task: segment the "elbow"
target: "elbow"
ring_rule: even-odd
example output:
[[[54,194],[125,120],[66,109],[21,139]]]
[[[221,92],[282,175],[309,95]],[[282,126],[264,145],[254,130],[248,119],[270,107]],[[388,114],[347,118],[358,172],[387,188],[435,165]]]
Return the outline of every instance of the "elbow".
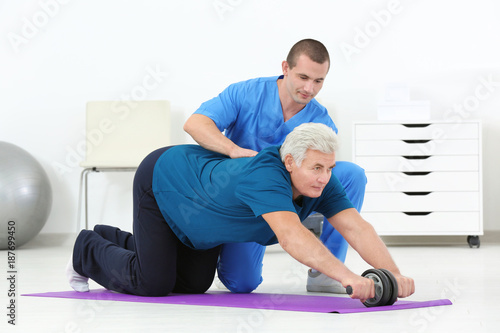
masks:
[[[288,234],[281,235],[281,237],[278,237],[278,241],[281,248],[286,252],[292,255],[293,252],[297,250],[297,242],[293,237],[292,235],[287,233]]]
[[[367,221],[363,220],[360,225],[356,228],[349,231],[345,238],[352,247],[356,249],[363,245],[365,242],[365,240],[368,235],[372,236],[379,237],[374,227]]]
[[[365,220],[363,220],[357,228],[352,230],[352,234],[358,239],[361,238],[365,235],[370,235],[377,234],[375,229],[370,223]]]
[[[377,233],[375,229],[372,224],[367,221],[364,221],[364,224],[362,225],[363,229],[361,232],[363,233],[368,232],[377,234],[375,233]]]
[[[209,129],[207,126],[208,122],[207,119],[213,122],[211,119],[205,116],[197,114],[192,114],[186,121],[183,126],[183,130],[194,138],[198,133],[202,133]]]
[[[191,117],[184,123],[183,128],[183,129],[186,133],[191,134],[192,129],[193,125],[192,127],[192,121]]]
[[[289,250],[288,251],[289,246],[289,242],[285,240],[280,239],[279,242],[279,244],[284,251],[288,252]]]

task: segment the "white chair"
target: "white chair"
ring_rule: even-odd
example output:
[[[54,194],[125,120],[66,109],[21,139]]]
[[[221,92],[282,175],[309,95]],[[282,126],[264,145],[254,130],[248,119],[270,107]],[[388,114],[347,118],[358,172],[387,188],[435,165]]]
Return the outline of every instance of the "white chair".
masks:
[[[86,110],[86,154],[85,159],[80,165],[84,168],[81,174],[78,209],[78,228],[81,228],[82,194],[84,198],[85,229],[88,229],[88,173],[93,172],[134,172],[144,158],[155,149],[170,145],[170,105],[168,101],[159,100],[157,101],[92,101],[87,103]]]

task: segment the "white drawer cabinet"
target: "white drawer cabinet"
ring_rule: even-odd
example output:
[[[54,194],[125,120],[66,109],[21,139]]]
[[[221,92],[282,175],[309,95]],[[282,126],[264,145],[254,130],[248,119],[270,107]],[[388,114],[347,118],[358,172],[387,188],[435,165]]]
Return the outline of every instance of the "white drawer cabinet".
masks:
[[[481,123],[473,121],[458,123],[430,121],[423,123],[392,123],[384,122],[354,123],[353,161],[365,169],[368,180],[362,212],[362,216],[372,224],[380,235],[469,235],[469,245],[479,245],[478,235],[483,235],[482,204],[481,140]]]

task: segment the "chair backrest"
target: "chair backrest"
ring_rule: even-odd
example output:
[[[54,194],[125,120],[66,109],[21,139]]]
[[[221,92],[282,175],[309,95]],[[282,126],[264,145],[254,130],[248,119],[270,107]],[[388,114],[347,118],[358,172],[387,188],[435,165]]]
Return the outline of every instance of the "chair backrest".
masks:
[[[86,157],[81,166],[87,168],[133,168],[138,166],[145,156],[156,149],[170,144],[170,103],[164,99],[156,101],[91,101],[87,103],[86,110]]]

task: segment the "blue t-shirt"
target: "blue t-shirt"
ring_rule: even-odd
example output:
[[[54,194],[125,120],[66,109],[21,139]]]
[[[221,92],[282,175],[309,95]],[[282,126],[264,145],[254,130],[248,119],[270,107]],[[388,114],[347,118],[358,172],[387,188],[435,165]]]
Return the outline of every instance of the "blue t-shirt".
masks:
[[[162,214],[173,231],[182,242],[190,247],[198,249],[208,249],[224,243],[239,242],[256,242],[263,245],[277,244],[276,236],[261,215],[267,213],[278,211],[288,211],[297,213],[301,221],[314,211],[320,212],[325,216],[330,217],[345,209],[353,207],[336,177],[333,175],[319,198],[304,197],[300,206],[293,201],[290,175],[281,161],[278,146],[272,146],[263,150],[255,157],[231,159],[227,156],[207,150],[197,145],[180,145],[167,150],[157,161],[153,174],[153,192]]]
[[[271,145],[281,145],[287,135],[300,124],[309,122],[322,123],[332,128],[337,133],[337,129],[326,109],[313,98],[300,112],[284,123],[283,112],[278,91],[277,80],[283,76],[259,78],[232,84],[216,97],[202,104],[195,113],[204,115],[212,119],[221,132],[225,131],[225,135],[232,141],[240,147],[259,151]]]

